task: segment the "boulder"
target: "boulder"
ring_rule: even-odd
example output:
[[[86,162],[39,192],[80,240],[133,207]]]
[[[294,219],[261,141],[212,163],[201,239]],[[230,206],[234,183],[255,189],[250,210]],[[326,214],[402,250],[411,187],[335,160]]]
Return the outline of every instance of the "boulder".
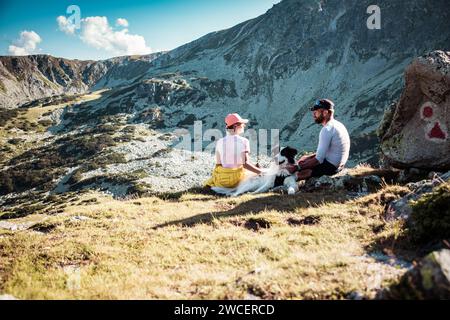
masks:
[[[357,176],[349,174],[347,170],[343,170],[342,172],[336,175],[332,176],[324,176],[317,178],[311,178],[306,181],[302,188],[302,190],[307,192],[321,190],[325,189],[334,191],[341,190],[352,192],[365,194],[370,192],[374,192],[378,190],[382,187],[382,180],[379,176],[373,175],[361,176]]]
[[[384,290],[379,293],[378,298],[385,299],[450,299],[450,249],[443,249],[431,253],[418,262],[416,266],[404,274],[398,283],[393,285],[389,288]]]
[[[406,68],[405,81],[405,88],[398,103],[387,117],[388,125],[384,120],[381,136],[381,150],[384,158],[393,166],[399,168],[415,168],[446,171],[450,169],[450,141],[448,129],[450,128],[450,51],[433,51],[427,55],[417,58]]]
[[[434,188],[440,185],[444,182],[450,181],[450,171],[440,176],[436,174],[432,179],[428,180],[423,180],[418,182],[406,184],[411,191],[410,193],[403,197],[390,203],[387,207],[384,217],[387,221],[391,221],[397,219],[401,219],[405,220],[409,222],[412,211],[412,207],[411,205],[412,201],[416,201],[426,194],[432,192]]]

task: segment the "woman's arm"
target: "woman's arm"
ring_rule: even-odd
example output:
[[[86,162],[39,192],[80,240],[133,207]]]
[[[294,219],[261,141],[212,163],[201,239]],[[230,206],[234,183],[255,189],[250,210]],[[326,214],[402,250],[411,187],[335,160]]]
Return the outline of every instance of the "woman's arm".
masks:
[[[245,154],[244,163],[243,167],[248,170],[252,172],[257,174],[261,174],[263,171],[252,163],[250,162],[247,151]]]
[[[220,152],[219,154],[218,150],[216,150],[215,155],[216,161],[216,165],[221,165],[221,161]]]

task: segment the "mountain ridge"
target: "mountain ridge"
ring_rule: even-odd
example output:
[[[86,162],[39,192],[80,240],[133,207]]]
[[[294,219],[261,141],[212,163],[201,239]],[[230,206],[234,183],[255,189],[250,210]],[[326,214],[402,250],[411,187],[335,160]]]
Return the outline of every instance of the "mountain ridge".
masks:
[[[103,88],[108,86],[112,80],[118,79],[123,80],[131,80],[139,75],[136,71],[136,66],[141,69],[150,63],[149,62],[162,54],[161,51],[147,55],[135,56],[122,56],[99,61],[93,60],[66,59],[45,54],[22,56],[0,56],[0,108],[14,108],[31,101],[63,94],[82,94],[99,87]],[[120,80],[120,84],[125,82]]]

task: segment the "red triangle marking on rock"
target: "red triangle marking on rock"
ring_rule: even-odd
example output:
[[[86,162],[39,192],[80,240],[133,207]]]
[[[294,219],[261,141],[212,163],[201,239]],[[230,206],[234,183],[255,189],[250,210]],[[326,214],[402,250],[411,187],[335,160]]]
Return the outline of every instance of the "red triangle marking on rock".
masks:
[[[445,140],[446,139],[446,135],[441,128],[439,123],[437,121],[434,126],[430,132],[429,131],[429,135],[428,133],[429,138],[433,138]]]

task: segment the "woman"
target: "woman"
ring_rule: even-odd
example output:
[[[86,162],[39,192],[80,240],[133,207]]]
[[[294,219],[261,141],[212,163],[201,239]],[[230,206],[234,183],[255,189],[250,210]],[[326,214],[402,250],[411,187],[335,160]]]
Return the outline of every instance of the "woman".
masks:
[[[214,187],[235,188],[245,177],[245,169],[258,175],[264,171],[250,162],[249,157],[250,147],[249,140],[239,135],[244,133],[245,126],[249,121],[246,119],[242,119],[239,114],[235,113],[233,114],[229,114],[225,119],[227,135],[223,138],[217,141],[215,154],[216,158],[216,166],[210,179],[205,182],[205,186],[210,187]]]

